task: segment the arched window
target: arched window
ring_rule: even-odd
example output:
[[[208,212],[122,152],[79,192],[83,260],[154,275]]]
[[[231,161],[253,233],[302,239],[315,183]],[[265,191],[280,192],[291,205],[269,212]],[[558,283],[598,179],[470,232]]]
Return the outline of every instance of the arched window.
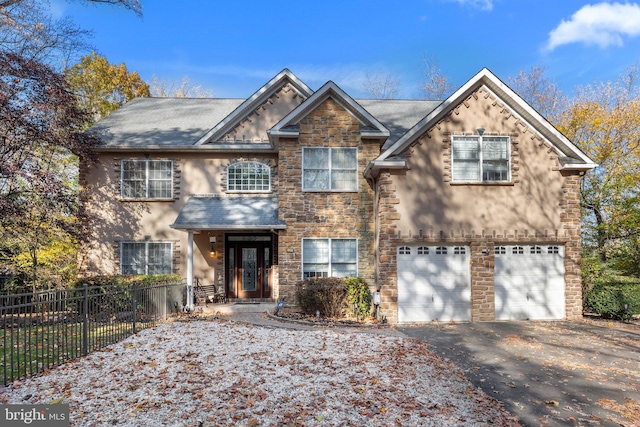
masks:
[[[270,191],[270,167],[262,163],[256,162],[238,162],[227,167],[227,191],[245,191],[249,192],[256,191]]]

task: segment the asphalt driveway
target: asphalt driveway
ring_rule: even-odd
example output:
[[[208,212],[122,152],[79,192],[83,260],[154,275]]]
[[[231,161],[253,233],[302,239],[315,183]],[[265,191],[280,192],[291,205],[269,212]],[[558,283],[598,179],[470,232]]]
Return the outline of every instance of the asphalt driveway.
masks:
[[[402,333],[425,341],[432,351],[450,359],[463,369],[474,384],[504,403],[507,410],[518,416],[522,426],[640,426],[640,331],[619,329],[612,323],[564,322],[502,322],[426,325],[398,328]]]

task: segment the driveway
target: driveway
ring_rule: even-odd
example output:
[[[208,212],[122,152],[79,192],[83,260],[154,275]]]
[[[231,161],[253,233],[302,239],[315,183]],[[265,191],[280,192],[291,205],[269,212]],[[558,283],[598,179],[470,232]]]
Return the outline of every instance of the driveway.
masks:
[[[432,351],[451,360],[464,370],[467,376],[475,385],[504,403],[506,409],[518,416],[523,426],[640,426],[640,331],[614,328],[614,323],[563,322],[499,322],[427,325],[398,328],[401,332],[426,342]]]

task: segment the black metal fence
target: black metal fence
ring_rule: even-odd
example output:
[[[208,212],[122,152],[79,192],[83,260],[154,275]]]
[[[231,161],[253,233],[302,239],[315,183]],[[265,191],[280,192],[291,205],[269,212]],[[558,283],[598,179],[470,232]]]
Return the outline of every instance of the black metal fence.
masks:
[[[0,295],[1,328],[0,333],[0,354],[3,364],[2,372],[4,385],[21,378],[40,372],[114,343],[131,335],[142,329],[166,320],[171,313],[176,311],[183,294],[183,284],[179,282],[139,286],[133,285],[84,286],[80,288],[23,294]]]

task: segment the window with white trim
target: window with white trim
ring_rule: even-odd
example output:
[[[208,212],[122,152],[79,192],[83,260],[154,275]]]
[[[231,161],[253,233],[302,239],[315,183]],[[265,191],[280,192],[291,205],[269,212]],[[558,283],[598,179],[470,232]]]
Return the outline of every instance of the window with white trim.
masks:
[[[429,248],[425,246],[420,246],[422,247],[418,247],[417,253],[419,254],[417,255],[428,255],[429,253]]]
[[[270,167],[265,164],[251,161],[235,163],[227,167],[227,191],[246,191],[250,192],[263,191],[270,191]]]
[[[171,199],[173,196],[173,162],[169,160],[123,160],[121,171],[121,197],[125,199]]]
[[[436,248],[436,255],[446,255],[447,253],[447,247],[443,247],[441,246]]]
[[[357,148],[347,148],[303,147],[303,190],[318,191],[357,191]]]
[[[549,246],[548,249],[548,254],[558,254],[559,252],[559,247],[557,246]]]
[[[318,277],[354,277],[358,275],[357,260],[357,239],[304,239],[303,241],[303,278]]]
[[[164,242],[121,242],[120,250],[121,258],[121,274],[125,275],[134,274],[172,274],[172,244]]]
[[[452,177],[454,182],[501,182],[510,181],[510,142],[509,137],[503,136],[452,136]]]

